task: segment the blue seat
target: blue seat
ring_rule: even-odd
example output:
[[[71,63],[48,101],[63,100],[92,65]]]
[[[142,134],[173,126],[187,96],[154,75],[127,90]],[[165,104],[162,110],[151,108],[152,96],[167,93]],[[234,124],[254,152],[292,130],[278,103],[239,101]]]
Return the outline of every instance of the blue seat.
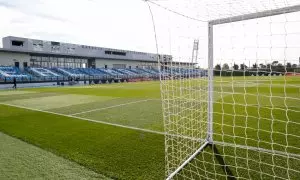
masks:
[[[45,68],[37,67],[39,68],[35,67],[30,67],[25,70],[27,71],[34,75],[38,77],[41,77],[45,79],[50,79],[57,78],[61,77],[61,75],[49,69]]]
[[[18,69],[20,68],[9,66],[0,66],[0,74],[3,79],[5,79],[9,81],[13,79],[14,78],[16,78],[18,80],[29,80],[31,77],[32,76],[24,72],[22,72]]]
[[[107,74],[103,72],[98,70],[99,69],[89,68],[80,68],[79,70],[82,72],[91,76],[104,76]]]

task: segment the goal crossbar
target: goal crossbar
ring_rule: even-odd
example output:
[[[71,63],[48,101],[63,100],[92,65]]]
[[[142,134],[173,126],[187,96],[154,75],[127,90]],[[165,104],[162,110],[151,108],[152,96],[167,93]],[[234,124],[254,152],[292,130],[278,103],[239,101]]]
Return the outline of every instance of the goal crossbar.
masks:
[[[241,21],[255,19],[260,18],[267,17],[284,14],[298,12],[300,11],[300,5],[294,5],[296,6],[292,6],[281,8],[269,10],[258,12],[247,14],[235,16],[230,17],[226,18],[217,19],[209,21],[209,24],[212,25],[216,25],[229,23]]]

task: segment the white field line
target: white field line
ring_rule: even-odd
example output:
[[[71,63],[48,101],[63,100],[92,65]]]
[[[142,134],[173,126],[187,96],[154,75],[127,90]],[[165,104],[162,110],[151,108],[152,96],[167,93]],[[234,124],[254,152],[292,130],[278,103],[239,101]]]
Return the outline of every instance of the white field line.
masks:
[[[23,106],[16,105],[4,103],[0,103],[2,105],[4,105],[14,107],[30,110],[35,111],[51,114],[67,117],[71,118],[75,118],[76,119],[88,121],[96,123],[104,124],[114,126],[130,129],[146,132],[150,132],[151,133],[164,135],[165,133],[158,131],[151,130],[140,128],[129,126],[123,125],[102,121],[86,118],[79,117],[71,115],[64,114],[52,112],[51,111],[41,110],[33,108],[31,108]]]
[[[219,141],[213,141],[213,145],[214,144],[222,146],[226,146],[235,148],[239,148],[249,150],[261,152],[272,155],[277,155],[282,157],[286,157],[287,156],[296,159],[296,160],[300,160],[300,154],[290,153],[288,153],[283,151],[273,150],[257,147],[236,144]],[[164,133],[164,135],[170,136],[178,138],[183,138],[188,139],[194,141],[199,141],[203,143],[207,142],[206,141],[206,139],[196,138],[185,136],[173,134],[168,134]]]
[[[153,100],[159,100],[157,99],[147,99],[145,100],[133,101],[131,102],[120,104],[112,106],[101,108],[94,109],[86,111],[76,113],[72,114],[69,115],[73,116],[76,115],[83,114],[91,112],[104,110],[113,108],[123,106],[137,103],[150,101]]]
[[[152,130],[123,125],[112,123],[85,118],[69,115],[58,113],[42,110],[16,105],[8,104],[4,103],[0,103],[2,105],[3,105],[20,108],[35,111],[51,114],[67,117],[82,120],[88,121],[96,123],[104,124],[118,127],[130,129],[139,131],[153,133],[153,134],[166,135],[193,140],[201,141],[204,142],[205,140],[203,139],[193,138],[186,136],[179,135],[173,134],[167,134],[163,132]],[[282,152],[282,151],[273,150],[255,147],[249,146],[241,145],[219,141],[214,141],[215,144],[220,145],[224,145],[237,148],[240,148],[252,150],[259,151],[272,154],[277,154],[283,156],[287,156],[295,158],[300,159],[300,154]]]
[[[236,148],[240,148],[248,150],[257,151],[265,153],[272,155],[277,154],[275,155],[280,155],[284,157],[288,156],[290,157],[297,158],[297,160],[300,160],[300,154],[290,153],[285,152],[283,151],[273,150],[262,148],[250,146],[241,145],[230,143],[228,143],[220,141],[215,141],[213,142],[217,145],[227,146]]]

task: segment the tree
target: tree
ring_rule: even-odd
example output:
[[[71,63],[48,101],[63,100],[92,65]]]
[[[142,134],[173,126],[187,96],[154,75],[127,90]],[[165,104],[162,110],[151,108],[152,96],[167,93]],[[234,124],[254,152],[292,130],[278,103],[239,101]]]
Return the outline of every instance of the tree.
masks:
[[[262,63],[260,64],[259,65],[261,69],[265,69],[267,66]]]
[[[215,70],[221,70],[221,68],[220,64],[218,64],[215,66]]]
[[[287,68],[291,68],[292,67],[291,63],[288,62],[286,65]]]
[[[284,66],[280,63],[279,62],[275,68],[274,66],[274,70],[278,72],[284,72],[285,70]]]
[[[293,68],[297,68],[297,64],[293,64],[292,67]]]
[[[243,70],[247,69],[248,67],[244,64],[240,64],[240,69]]]
[[[253,70],[254,69],[258,69],[256,68],[258,67],[256,63],[252,65]]]
[[[276,66],[278,63],[278,61],[273,61],[272,64],[272,66]]]
[[[233,68],[234,70],[238,70],[239,68],[239,66],[238,65],[234,63]]]
[[[228,70],[229,69],[229,65],[226,63],[224,64],[223,65],[222,70]]]

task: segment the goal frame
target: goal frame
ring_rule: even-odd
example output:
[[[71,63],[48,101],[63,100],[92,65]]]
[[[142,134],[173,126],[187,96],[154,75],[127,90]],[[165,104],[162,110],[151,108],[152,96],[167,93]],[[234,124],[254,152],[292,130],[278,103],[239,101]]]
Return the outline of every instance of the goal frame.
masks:
[[[225,24],[242,21],[267,17],[285,14],[297,12],[300,12],[300,4],[298,5],[290,6],[281,8],[263,11],[241,15],[224,18],[212,20],[207,22],[208,24],[208,101],[207,114],[208,112],[207,121],[207,135],[206,140],[203,145],[202,145],[186,160],[173,172],[165,180],[170,180],[179,172],[191,161],[205,148],[209,145],[214,144],[213,137],[213,100],[214,86],[213,82],[214,78],[214,65],[213,67],[214,59],[214,37],[213,39],[214,32],[213,28],[218,25]]]

